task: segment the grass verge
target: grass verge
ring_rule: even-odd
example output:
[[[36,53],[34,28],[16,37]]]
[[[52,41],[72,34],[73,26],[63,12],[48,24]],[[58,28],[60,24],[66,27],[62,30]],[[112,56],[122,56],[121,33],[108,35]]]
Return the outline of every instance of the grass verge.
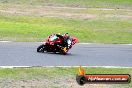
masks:
[[[74,88],[79,87],[77,88],[82,88],[76,83],[75,79],[76,75],[78,72],[78,68],[73,67],[69,68],[65,67],[58,67],[50,68],[42,67],[44,68],[39,67],[36,67],[32,68],[16,68],[12,69],[6,68],[3,69],[2,67],[0,70],[0,84],[1,86],[4,85],[5,82],[4,82],[6,79],[6,84],[10,85],[10,88],[13,85],[18,87],[23,86],[25,86],[27,88],[27,85],[29,88],[29,85],[33,87],[39,88],[43,88],[44,86],[44,85],[49,87],[51,88],[58,87],[56,88],[64,87],[68,88],[67,87],[71,88],[71,85]],[[91,74],[128,74],[132,75],[132,68],[103,68],[99,67],[95,68],[91,67],[88,67],[84,69],[86,69],[86,73]],[[107,84],[107,87],[122,88],[130,88],[132,87],[132,83],[128,84]],[[87,84],[83,87],[88,87],[89,85],[89,88],[98,88],[96,87],[103,88],[105,88],[106,84],[102,84],[102,87],[99,87],[100,85],[101,84],[96,84],[96,86],[93,84],[87,85]],[[36,84],[38,83],[39,85]],[[35,84],[32,84],[33,83]]]
[[[102,43],[132,43],[132,24],[131,26],[132,22],[131,20],[127,20],[109,19],[90,19],[92,20],[74,19],[62,18],[58,18],[52,17],[54,18],[46,17],[22,16],[7,16],[1,15],[0,18],[0,40],[22,41],[41,41],[49,35],[55,33],[62,33],[62,34],[67,32],[72,35],[77,36],[75,37],[79,38],[79,42],[85,42]]]
[[[110,43],[117,44],[132,43],[132,17],[132,13],[131,9],[127,9],[132,7],[132,3],[131,0],[107,0],[109,1],[103,0],[67,0],[69,1],[63,0],[1,0],[0,3],[0,42],[1,40],[14,41],[19,41],[24,42],[41,41],[45,38],[51,34],[56,33],[62,33],[62,34],[67,32],[72,35],[76,36],[79,40],[79,42],[101,43]],[[66,6],[69,8],[64,8],[61,6]],[[124,9],[122,9],[118,8],[118,6],[122,8]],[[70,8],[72,7],[79,7],[77,8]],[[79,8],[81,7],[87,7],[85,8]],[[50,7],[45,7],[48,5]],[[114,8],[115,9],[110,9],[110,8]],[[92,8],[87,8],[90,7]]]
[[[132,8],[132,1],[130,0],[1,0],[0,3],[3,4],[15,4],[19,5],[17,4],[22,5],[31,5],[35,6],[33,5],[46,6],[44,5],[48,6],[46,5],[51,6],[63,6],[78,7],[85,7],[100,8]]]

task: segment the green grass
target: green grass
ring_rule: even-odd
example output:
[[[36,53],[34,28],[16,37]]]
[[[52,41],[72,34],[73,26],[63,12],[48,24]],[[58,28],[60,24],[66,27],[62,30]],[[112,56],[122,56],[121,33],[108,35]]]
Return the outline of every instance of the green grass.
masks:
[[[45,67],[41,68],[43,67],[35,67],[31,68],[16,68],[12,69],[8,68],[0,68],[0,78],[4,78],[2,77],[7,78],[5,77],[18,78],[16,79],[24,77],[24,75],[29,78],[37,76],[39,77],[40,76],[44,76],[42,77],[47,76],[51,77],[54,76],[61,76],[59,77],[63,76],[61,77],[66,76],[76,76],[77,73],[78,75],[78,68],[74,67],[69,68],[65,67],[57,67],[51,68]],[[93,67],[85,67],[86,73],[89,74],[128,74],[132,75],[132,68],[109,68]]]
[[[48,36],[54,33],[62,33],[62,34],[67,32],[72,35],[76,36],[79,40],[79,42],[103,43],[110,43],[117,44],[128,43],[132,43],[132,22],[131,18],[132,12],[131,10],[126,10],[132,8],[132,1],[130,0],[0,0],[0,9],[4,10],[6,12],[1,12],[0,15],[0,40],[19,41],[28,41],[26,42],[33,41],[42,41]],[[14,13],[12,14],[7,12],[13,11],[9,9],[11,9],[22,12],[26,12],[27,11],[29,12],[37,8],[40,10],[44,7],[38,7],[41,6],[46,6],[44,5],[57,6],[66,6],[71,7],[69,6],[76,7],[90,7],[92,8],[84,9],[80,9],[62,8],[56,9],[58,8],[53,8],[53,12],[51,7],[47,8],[50,14],[52,12],[53,14],[48,17],[44,15],[40,16],[40,14],[36,12],[31,13],[27,15],[19,14],[19,15]],[[77,14],[84,15],[89,14],[94,16],[95,14],[95,18],[83,18],[83,16],[74,18],[74,15],[70,18],[62,16],[56,15],[54,15],[58,12],[64,15],[65,13],[72,14]],[[123,8],[125,9],[105,10],[101,10],[95,8],[115,8],[115,7]],[[58,16],[56,17],[49,17],[51,16]]]
[[[130,0],[0,0],[1,5],[2,4],[6,4],[4,3],[9,4],[13,4],[28,5],[38,5],[45,6],[43,5],[56,6],[64,6],[79,7],[85,7],[100,8],[132,8],[132,1]]]
[[[25,16],[1,15],[0,18],[0,40],[4,40],[21,41],[41,41],[49,35],[55,33],[62,33],[62,34],[67,32],[72,35],[77,36],[75,37],[79,38],[79,42],[84,42],[103,43],[132,43],[132,22],[131,20],[127,20],[109,19],[93,19],[89,20],[77,19],[59,18],[41,17],[30,16]]]
[[[73,67],[69,68],[61,67],[48,68],[44,67],[43,68],[39,67],[35,67],[33,68],[16,68],[12,69],[8,68],[1,68],[0,71],[0,79],[21,80],[32,80],[37,78],[38,79],[46,79],[48,78],[50,80],[58,78],[67,77],[69,77],[69,79],[71,78],[75,78],[76,76],[77,73],[78,75],[78,68]],[[87,75],[88,74],[128,74],[132,75],[132,68],[106,68],[96,67],[98,68],[92,67],[85,67]],[[124,86],[129,86],[129,88],[131,88],[132,87],[132,83],[128,84],[120,84],[117,86],[119,86],[123,88],[123,86],[126,87]],[[116,86],[118,85],[114,85],[114,87]]]

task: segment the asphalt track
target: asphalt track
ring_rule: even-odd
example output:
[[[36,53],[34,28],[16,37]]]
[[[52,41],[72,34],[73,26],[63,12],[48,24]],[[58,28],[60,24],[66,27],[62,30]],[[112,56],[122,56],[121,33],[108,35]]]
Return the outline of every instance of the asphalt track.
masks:
[[[36,49],[41,43],[28,42],[29,43],[23,42],[11,42],[7,43],[1,42],[0,45],[0,66],[81,66],[79,65],[86,66],[119,66],[132,67],[132,45],[123,45],[105,44],[77,44],[71,49],[67,55],[54,54],[50,53],[38,53],[37,54]]]

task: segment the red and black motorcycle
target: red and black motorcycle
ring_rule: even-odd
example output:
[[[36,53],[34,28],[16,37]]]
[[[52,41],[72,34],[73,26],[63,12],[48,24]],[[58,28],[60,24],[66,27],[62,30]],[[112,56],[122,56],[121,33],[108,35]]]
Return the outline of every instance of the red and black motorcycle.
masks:
[[[63,54],[68,54],[66,53],[70,50],[68,49],[71,49],[74,44],[78,42],[78,39],[74,37],[70,37],[66,39],[62,36],[60,35],[58,36],[57,35],[53,35],[49,36],[46,40],[46,42],[42,42],[44,43],[37,48],[37,52],[49,52],[58,53],[56,52]]]

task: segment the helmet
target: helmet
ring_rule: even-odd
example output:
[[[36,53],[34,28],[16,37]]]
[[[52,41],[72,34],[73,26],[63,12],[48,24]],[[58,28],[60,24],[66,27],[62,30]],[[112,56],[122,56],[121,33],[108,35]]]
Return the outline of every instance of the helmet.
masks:
[[[60,35],[62,34],[58,33],[56,34]]]
[[[66,36],[68,36],[68,33],[63,34]]]
[[[68,36],[68,33],[64,33],[67,34]]]

